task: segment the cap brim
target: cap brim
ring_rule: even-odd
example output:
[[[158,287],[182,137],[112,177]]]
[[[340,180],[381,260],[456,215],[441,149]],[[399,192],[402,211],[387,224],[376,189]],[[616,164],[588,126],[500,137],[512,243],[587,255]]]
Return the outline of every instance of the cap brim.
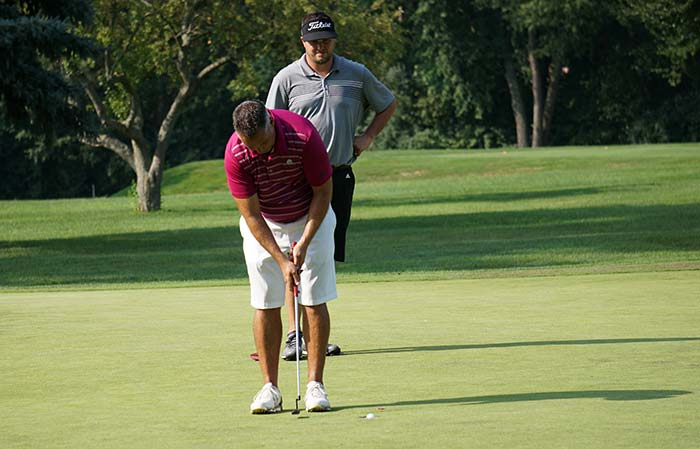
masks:
[[[311,41],[323,39],[337,38],[337,34],[333,31],[320,31],[316,32],[305,33],[302,37],[305,41]]]

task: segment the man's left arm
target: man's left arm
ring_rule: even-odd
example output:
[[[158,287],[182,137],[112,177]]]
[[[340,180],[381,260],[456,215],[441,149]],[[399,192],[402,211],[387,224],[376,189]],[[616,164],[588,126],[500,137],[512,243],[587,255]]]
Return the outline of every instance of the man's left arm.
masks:
[[[395,98],[386,109],[376,114],[374,118],[364,132],[365,133],[355,136],[353,145],[354,149],[354,154],[357,158],[361,153],[369,148],[372,142],[381,131],[387,124],[396,110],[397,103]]]
[[[283,84],[280,73],[274,77],[269,90],[265,105],[269,109],[282,109],[289,110],[289,105],[288,90]]]
[[[332,194],[332,177],[319,186],[312,186],[313,191],[313,195],[307,219],[302,236],[295,247],[293,252],[294,258],[294,264],[300,268],[304,261],[308,247],[324,219],[330,205]]]

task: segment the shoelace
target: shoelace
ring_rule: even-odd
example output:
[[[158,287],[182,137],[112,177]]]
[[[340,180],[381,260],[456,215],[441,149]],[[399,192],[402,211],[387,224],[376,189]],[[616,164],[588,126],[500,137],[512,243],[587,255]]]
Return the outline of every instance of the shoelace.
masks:
[[[328,395],[327,394],[324,389],[322,385],[323,384],[317,383],[311,389],[307,391],[307,395],[316,398],[324,398]]]
[[[264,399],[266,394],[272,399],[275,400],[275,399],[277,395],[274,389],[271,385],[271,387],[261,389],[256,395],[254,399],[254,401],[258,401],[259,400]]]

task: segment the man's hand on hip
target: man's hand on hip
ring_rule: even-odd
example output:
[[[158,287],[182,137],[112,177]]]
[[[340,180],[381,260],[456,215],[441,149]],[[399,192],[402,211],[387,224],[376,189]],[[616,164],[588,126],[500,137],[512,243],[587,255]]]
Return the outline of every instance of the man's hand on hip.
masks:
[[[354,151],[354,155],[358,158],[362,152],[363,152],[369,148],[373,140],[371,137],[366,134],[363,134],[355,136],[353,144]]]

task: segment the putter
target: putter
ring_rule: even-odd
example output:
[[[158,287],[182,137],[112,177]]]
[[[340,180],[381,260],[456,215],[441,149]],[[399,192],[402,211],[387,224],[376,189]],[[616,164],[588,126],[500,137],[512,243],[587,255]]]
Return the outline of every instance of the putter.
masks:
[[[300,359],[301,345],[299,339],[299,290],[296,284],[293,286],[294,298],[294,310],[295,332],[296,356],[296,371],[297,393],[294,410],[291,413],[296,416],[300,413],[298,405],[301,398],[300,391],[301,393],[300,378]],[[293,242],[291,247],[293,252],[296,242]],[[290,251],[290,260],[293,260],[293,253]]]

